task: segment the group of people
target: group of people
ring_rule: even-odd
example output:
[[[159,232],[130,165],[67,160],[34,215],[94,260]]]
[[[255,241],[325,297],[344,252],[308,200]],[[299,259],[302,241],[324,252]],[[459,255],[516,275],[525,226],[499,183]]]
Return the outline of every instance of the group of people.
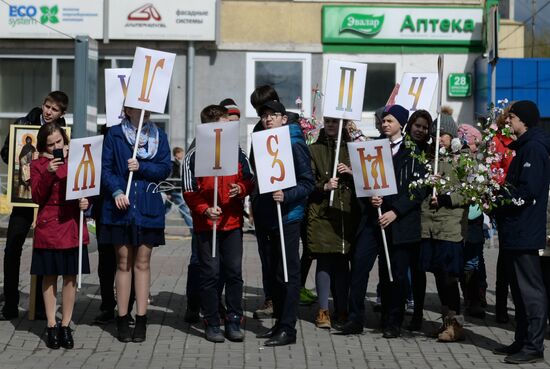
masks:
[[[344,123],[338,148],[339,118],[325,117],[316,142],[307,146],[297,114],[287,111],[272,86],[259,86],[249,98],[260,119],[253,132],[289,126],[297,185],[283,190],[260,194],[256,177],[254,152],[239,151],[237,175],[218,177],[195,177],[195,141],[188,150],[174,149],[172,163],[167,136],[145,115],[143,129],[137,133],[140,111],[126,106],[124,121],[106,131],[103,149],[101,197],[92,199],[65,201],[68,138],[63,128],[68,99],[63,92],[50,92],[41,107],[19,122],[41,125],[30,174],[32,199],[39,207],[34,237],[31,273],[41,276],[42,292],[38,312],[43,308],[47,322],[47,344],[49,348],[74,347],[70,326],[76,291],[75,282],[78,260],[78,211],[91,209],[96,219],[102,300],[100,324],[116,318],[117,336],[121,342],[144,342],[146,334],[152,248],[164,244],[165,206],[158,185],[168,177],[181,177],[181,191],[171,191],[171,198],[187,214],[181,194],[191,214],[185,219],[192,231],[192,252],[188,270],[186,322],[198,322],[202,313],[207,341],[244,341],[241,325],[243,317],[243,219],[245,214],[254,224],[262,270],[263,304],[253,317],[274,317],[274,325],[256,337],[266,339],[265,346],[279,346],[295,343],[300,291],[305,276],[301,275],[300,240],[307,258],[316,260],[315,279],[319,308],[314,321],[318,328],[333,328],[341,334],[360,334],[364,327],[366,294],[369,275],[378,257],[379,262],[382,336],[389,339],[400,337],[408,294],[414,297],[414,312],[406,329],[418,332],[422,327],[427,272],[434,273],[443,321],[435,336],[441,342],[455,342],[465,338],[460,292],[461,285],[467,314],[484,316],[486,280],[483,258],[483,212],[459,193],[436,193],[430,188],[409,185],[426,174],[426,169],[415,157],[422,154],[434,159],[435,123],[427,110],[409,111],[398,104],[377,109],[376,118],[381,137],[389,139],[398,192],[392,196],[361,198],[356,197],[347,143],[366,139],[350,121]],[[497,134],[494,141],[502,161],[493,163],[503,185],[503,202],[492,215],[499,226],[499,278],[508,280],[516,310],[516,333],[512,345],[496,348],[494,353],[506,355],[505,361],[517,364],[541,360],[548,308],[545,277],[538,251],[546,246],[546,212],[550,179],[550,137],[540,128],[538,107],[528,100],[513,103],[500,118],[501,124],[510,126],[517,139],[507,140]],[[33,220],[32,210],[15,207],[10,218],[4,263],[4,302],[2,317],[10,320],[18,316],[18,275],[22,244]],[[439,116],[439,144],[449,150],[453,138],[460,137],[465,149],[474,153],[482,137],[473,125],[457,125],[448,111]],[[202,109],[201,123],[238,120],[241,113],[232,99]],[[56,288],[58,275],[63,275],[62,322],[56,321]],[[459,181],[449,162],[440,158],[438,175],[451,181]],[[277,208],[281,204],[287,275],[285,282]],[[386,234],[389,261],[383,251],[382,228]],[[87,252],[83,256],[83,272],[90,272]],[[7,139],[1,154],[6,161],[10,145]],[[134,175],[127,194],[126,187],[130,171]],[[500,307],[500,319],[506,319],[506,307]],[[329,297],[332,293],[334,310],[329,311]],[[215,223],[218,242],[212,244]],[[137,159],[131,156],[137,140]],[[338,156],[336,177],[331,174]],[[130,313],[135,299],[135,321]],[[251,204],[245,213],[245,197]],[[330,193],[334,192],[334,202],[329,204]],[[116,285],[116,302],[111,286]],[[68,235],[59,241],[58,234]]]

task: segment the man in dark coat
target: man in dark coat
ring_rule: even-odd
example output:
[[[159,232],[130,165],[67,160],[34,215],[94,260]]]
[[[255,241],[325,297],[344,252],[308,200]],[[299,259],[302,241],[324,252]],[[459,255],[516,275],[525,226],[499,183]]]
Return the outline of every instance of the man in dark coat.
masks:
[[[506,253],[506,265],[507,273],[510,277],[510,285],[516,312],[516,325],[514,341],[511,345],[500,347],[494,350],[495,354],[506,355],[505,362],[519,364],[543,361],[544,339],[547,315],[547,299],[542,274],[539,252],[546,244],[546,229],[548,194],[550,179],[550,138],[543,129],[537,126],[540,117],[538,107],[531,101],[523,100],[515,103],[511,106],[506,122],[510,125],[517,138],[516,142],[510,143],[509,148],[517,152],[510,165],[506,180],[506,187],[502,194],[510,201],[498,209],[497,218],[501,252]]]
[[[19,293],[19,284],[20,262],[23,245],[33,221],[34,210],[30,207],[13,207],[8,226],[4,259],[4,304],[0,313],[0,320],[10,320],[18,317]],[[64,92],[58,91],[53,91],[47,95],[41,107],[35,107],[24,117],[18,119],[14,124],[23,125],[42,125],[56,122],[65,127],[65,121],[63,117],[68,105],[68,97]],[[45,319],[44,306],[42,295],[42,283],[40,277],[37,281],[36,306],[36,319]],[[4,162],[8,163],[10,137],[8,136],[1,151],[1,155]]]

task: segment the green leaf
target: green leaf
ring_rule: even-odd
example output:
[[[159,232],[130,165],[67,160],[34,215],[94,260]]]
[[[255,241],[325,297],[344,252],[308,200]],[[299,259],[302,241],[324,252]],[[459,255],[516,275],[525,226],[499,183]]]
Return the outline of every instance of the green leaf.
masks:
[[[50,10],[50,14],[53,15],[57,15],[59,9],[57,5],[53,6]]]
[[[48,15],[42,15],[40,18],[40,23],[43,24],[47,23],[49,19]]]
[[[48,15],[50,11],[50,9],[46,6],[42,6],[41,8],[40,6],[41,12],[42,10],[43,15]]]
[[[56,24],[59,23],[59,20],[57,16],[53,15],[50,17],[50,21],[52,24]]]

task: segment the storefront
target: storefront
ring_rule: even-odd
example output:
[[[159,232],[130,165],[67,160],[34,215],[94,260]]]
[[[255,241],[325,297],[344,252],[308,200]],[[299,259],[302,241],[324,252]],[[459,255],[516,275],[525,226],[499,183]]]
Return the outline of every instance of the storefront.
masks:
[[[437,59],[440,54],[444,54],[444,86],[442,103],[451,106],[454,110],[454,117],[460,123],[472,123],[474,118],[474,99],[472,93],[472,88],[475,60],[482,55],[483,7],[389,7],[367,6],[324,6],[322,12],[323,68],[325,74],[329,59],[335,59],[366,63],[368,65],[362,126],[369,135],[376,135],[372,117],[375,109],[385,104],[395,85],[405,72],[437,72]],[[436,101],[434,97],[431,112],[435,115]]]
[[[170,92],[165,112],[151,116],[178,145],[184,145],[186,113],[187,52],[191,41],[198,48],[204,44],[215,45],[217,34],[219,0],[183,0],[176,2],[169,0],[158,0],[153,3],[148,2],[91,0],[76,2],[72,0],[44,0],[39,3],[29,0],[17,0],[0,6],[0,140],[2,145],[9,130],[9,126],[15,119],[26,115],[31,108],[40,104],[50,90],[64,90],[71,100],[66,118],[71,125],[74,99],[74,36],[87,35],[97,40],[99,48],[97,98],[98,124],[105,123],[104,69],[109,68],[130,68],[132,64],[135,47],[139,46],[173,52],[177,54]],[[0,162],[0,175],[6,174],[6,165]]]

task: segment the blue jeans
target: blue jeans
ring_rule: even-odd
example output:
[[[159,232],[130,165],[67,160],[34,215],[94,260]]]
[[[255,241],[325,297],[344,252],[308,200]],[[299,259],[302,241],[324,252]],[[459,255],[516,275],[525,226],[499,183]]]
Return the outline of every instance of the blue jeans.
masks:
[[[173,204],[178,207],[178,210],[188,227],[193,228],[193,223],[189,208],[188,207],[183,198],[181,193],[177,191],[174,191],[167,194],[171,197],[165,203],[165,213],[169,212]]]

